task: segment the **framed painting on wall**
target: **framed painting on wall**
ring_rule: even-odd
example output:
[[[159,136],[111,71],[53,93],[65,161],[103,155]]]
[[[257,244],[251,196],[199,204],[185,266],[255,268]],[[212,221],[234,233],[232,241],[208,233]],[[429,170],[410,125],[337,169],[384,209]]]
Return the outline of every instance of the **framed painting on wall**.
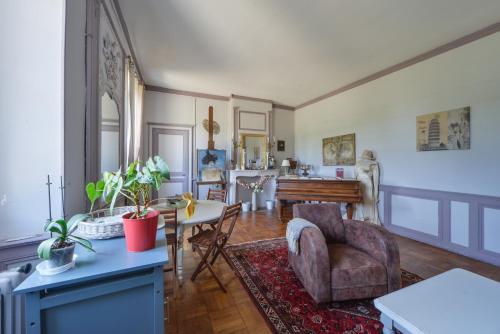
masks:
[[[354,133],[348,134],[334,137],[324,138],[322,143],[323,161],[323,166],[351,165],[355,165],[356,161],[355,139],[355,135]]]
[[[416,121],[416,144],[417,151],[455,150],[466,150],[470,149],[470,106],[462,108],[417,116]]]
[[[277,151],[285,151],[285,141],[283,140],[278,140],[277,143]]]
[[[224,180],[224,174],[226,167],[226,150],[219,150],[197,149],[197,160],[198,180],[203,181],[217,181]]]

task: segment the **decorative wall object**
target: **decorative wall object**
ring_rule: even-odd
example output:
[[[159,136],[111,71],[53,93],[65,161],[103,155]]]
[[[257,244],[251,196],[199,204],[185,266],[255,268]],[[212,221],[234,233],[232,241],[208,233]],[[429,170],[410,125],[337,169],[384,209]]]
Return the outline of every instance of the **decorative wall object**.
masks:
[[[466,150],[470,149],[470,107],[465,107],[457,109],[435,113],[417,116],[416,121],[417,151],[452,150]]]
[[[226,166],[226,150],[219,150],[197,149],[197,156],[198,179],[202,181],[219,181],[224,179],[224,173]]]
[[[102,4],[100,10],[99,39],[99,52],[98,56],[99,60],[99,92],[101,97],[106,92],[110,95],[112,99],[116,101],[120,110],[123,100],[123,84],[124,72],[123,68],[125,59],[123,53],[123,51],[106,11]]]
[[[355,145],[355,134],[353,133],[334,137],[324,138],[322,147],[323,157],[323,166],[349,165],[355,165],[355,159],[356,154]]]
[[[220,133],[220,128],[218,124],[213,120],[213,107],[209,105],[208,114],[208,119],[204,119],[203,121],[203,125],[204,129],[208,132],[208,149],[210,150],[214,150],[215,148],[215,143],[213,139],[214,132],[215,133]],[[217,129],[216,131],[215,124],[217,124]]]
[[[285,141],[283,140],[278,140],[277,143],[277,151],[285,151]]]
[[[227,108],[223,101],[211,101],[197,98],[195,107],[196,129],[195,144],[197,149],[209,148],[210,149],[223,149],[227,147],[227,136],[226,116]],[[210,135],[210,107],[212,107],[212,135]],[[211,140],[213,143],[213,148],[207,145]]]
[[[342,168],[336,168],[336,178],[341,179],[345,178],[344,177],[344,169]]]
[[[356,204],[355,219],[366,221],[379,225],[381,225],[378,209],[379,195],[379,190],[380,174],[379,165],[374,156],[372,151],[364,150],[355,167],[356,179],[360,181],[363,197],[363,202]]]

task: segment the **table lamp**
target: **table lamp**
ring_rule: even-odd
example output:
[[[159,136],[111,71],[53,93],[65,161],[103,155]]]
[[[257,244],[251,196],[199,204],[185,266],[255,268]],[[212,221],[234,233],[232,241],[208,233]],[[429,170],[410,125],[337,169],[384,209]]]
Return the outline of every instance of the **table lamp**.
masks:
[[[284,159],[282,162],[281,167],[285,167],[285,175],[287,176],[289,172],[290,163],[288,159]]]

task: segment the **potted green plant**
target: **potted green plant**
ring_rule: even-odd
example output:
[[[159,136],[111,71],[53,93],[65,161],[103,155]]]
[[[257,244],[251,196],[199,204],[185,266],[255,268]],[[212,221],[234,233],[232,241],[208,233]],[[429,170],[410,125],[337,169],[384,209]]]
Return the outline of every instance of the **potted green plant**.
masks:
[[[88,217],[86,214],[76,214],[68,221],[61,219],[49,222],[45,225],[44,230],[57,235],[57,236],[46,240],[41,243],[38,248],[38,256],[42,259],[48,260],[47,265],[50,268],[54,268],[64,266],[72,261],[76,242],[89,251],[94,251],[91,242],[85,239],[72,235],[72,233],[76,230],[78,223],[84,220]]]
[[[128,251],[135,252],[144,251],[155,247],[157,225],[159,212],[155,210],[148,210],[150,205],[152,189],[159,190],[164,180],[170,179],[169,169],[165,161],[158,156],[149,159],[144,164],[138,160],[131,163],[124,174],[120,169],[115,172],[104,172],[103,178],[96,183],[89,183],[86,188],[88,197],[92,205],[101,196],[110,207],[110,211],[114,209],[117,199],[121,196],[127,199],[133,206],[133,211],[123,215],[124,229],[127,247]]]

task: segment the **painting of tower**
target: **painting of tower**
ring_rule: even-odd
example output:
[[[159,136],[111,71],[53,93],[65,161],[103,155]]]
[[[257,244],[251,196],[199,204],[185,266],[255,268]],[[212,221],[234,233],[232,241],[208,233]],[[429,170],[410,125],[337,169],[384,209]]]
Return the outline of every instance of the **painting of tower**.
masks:
[[[433,118],[429,123],[428,138],[428,145],[433,148],[437,148],[439,147],[441,143],[440,138],[440,124],[438,119],[437,118]]]
[[[417,116],[416,123],[416,141],[417,151],[453,150],[465,150],[470,149],[470,107],[466,107],[447,111]]]

